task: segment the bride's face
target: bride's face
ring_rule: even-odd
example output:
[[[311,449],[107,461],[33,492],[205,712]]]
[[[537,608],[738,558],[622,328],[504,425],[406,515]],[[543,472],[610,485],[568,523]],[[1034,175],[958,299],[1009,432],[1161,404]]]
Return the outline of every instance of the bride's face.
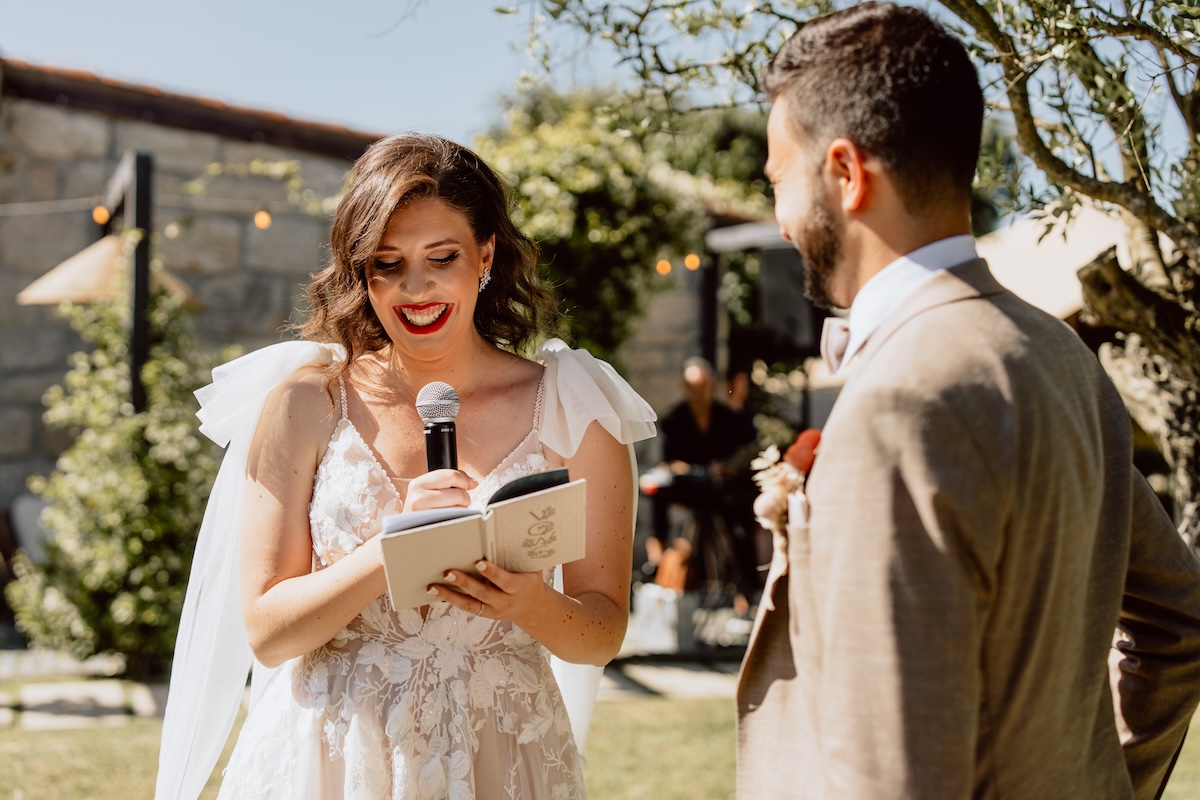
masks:
[[[372,307],[394,345],[402,349],[427,352],[467,341],[475,334],[473,319],[481,277],[491,264],[494,253],[494,237],[480,245],[464,214],[439,199],[429,198],[416,201],[397,210],[390,219],[378,248],[366,268],[368,292]]]

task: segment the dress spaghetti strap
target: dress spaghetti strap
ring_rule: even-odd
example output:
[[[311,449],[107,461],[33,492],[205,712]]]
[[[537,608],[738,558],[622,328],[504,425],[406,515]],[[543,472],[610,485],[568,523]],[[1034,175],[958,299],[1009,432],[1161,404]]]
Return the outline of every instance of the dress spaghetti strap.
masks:
[[[532,430],[540,439],[540,433],[542,424],[543,402],[546,385],[546,380],[545,371],[543,371],[543,375],[539,383],[535,401]]]

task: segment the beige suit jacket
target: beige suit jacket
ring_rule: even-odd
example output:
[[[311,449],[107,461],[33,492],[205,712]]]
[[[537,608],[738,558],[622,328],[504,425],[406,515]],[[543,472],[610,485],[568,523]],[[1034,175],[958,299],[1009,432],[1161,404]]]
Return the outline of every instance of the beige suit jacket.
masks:
[[[1130,424],[1124,406],[1094,357],[1068,327],[1003,290],[980,260],[936,274],[876,331],[860,354],[830,416],[808,484],[810,518],[788,535],[786,556],[777,552],[739,679],[738,796],[745,799],[884,800],[891,798],[1006,800],[1155,797],[1179,745],[1200,693],[1200,566],[1131,462]]]

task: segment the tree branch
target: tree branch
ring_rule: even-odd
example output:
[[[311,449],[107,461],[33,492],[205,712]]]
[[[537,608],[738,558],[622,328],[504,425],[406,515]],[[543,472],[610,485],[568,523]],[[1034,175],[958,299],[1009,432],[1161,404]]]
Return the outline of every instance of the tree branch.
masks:
[[[1193,157],[1197,157],[1197,151],[1200,146],[1200,69],[1197,69],[1191,90],[1184,96],[1181,108],[1189,134],[1189,152]]]
[[[1200,63],[1200,55],[1191,51],[1159,30],[1137,19],[1122,18],[1114,19],[1110,16],[1109,20],[1104,20],[1097,16],[1084,19],[1088,24],[1114,37],[1129,38],[1151,44],[1157,49],[1169,51],[1181,58],[1186,63]]]
[[[1146,288],[1120,266],[1114,246],[1077,271],[1088,308],[1094,318],[1088,324],[1098,324],[1138,335],[1151,351],[1170,362],[1175,375],[1193,386],[1200,382],[1200,338],[1189,322],[1187,313],[1178,303]]]
[[[1011,104],[1017,139],[1022,150],[1054,180],[1081,194],[1126,208],[1134,215],[1165,234],[1196,259],[1200,261],[1200,235],[1186,223],[1174,217],[1157,204],[1150,193],[1139,189],[1134,183],[1102,181],[1080,173],[1054,154],[1040,137],[1030,103],[1028,84],[1032,74],[1025,71],[1017,56],[1017,49],[1011,37],[1001,29],[987,10],[972,0],[939,0],[943,6],[974,28],[979,36],[995,49],[1006,80],[1006,91]]]
[[[1197,135],[1193,125],[1192,112],[1192,98],[1177,86],[1173,74],[1174,70],[1170,64],[1165,51],[1160,48],[1156,48],[1156,53],[1164,70],[1163,78],[1168,90],[1188,129],[1189,139],[1193,139]]]

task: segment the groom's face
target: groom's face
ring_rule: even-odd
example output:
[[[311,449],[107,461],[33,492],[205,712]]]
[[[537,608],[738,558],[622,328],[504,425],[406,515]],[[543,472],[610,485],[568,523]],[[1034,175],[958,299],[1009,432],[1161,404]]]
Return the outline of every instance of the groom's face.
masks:
[[[823,159],[799,141],[788,122],[787,101],[780,97],[773,104],[767,124],[768,156],[766,174],[771,180],[775,196],[775,214],[782,236],[796,247],[805,264],[804,294],[818,307],[829,308],[835,305],[833,281],[842,250],[842,227],[824,193],[824,185],[821,179]]]

